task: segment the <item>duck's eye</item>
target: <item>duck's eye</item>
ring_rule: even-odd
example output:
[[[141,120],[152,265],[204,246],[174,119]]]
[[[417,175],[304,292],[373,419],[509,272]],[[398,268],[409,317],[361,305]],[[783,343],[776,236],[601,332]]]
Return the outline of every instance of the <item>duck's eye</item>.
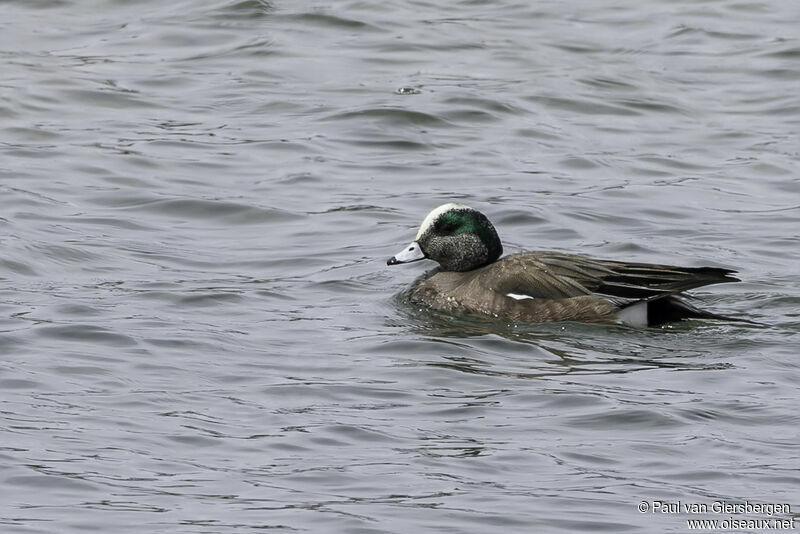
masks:
[[[414,249],[413,245],[412,247],[409,248],[408,251],[413,251]]]
[[[452,221],[444,221],[437,225],[437,231],[441,234],[445,235],[453,233],[458,227],[456,223]]]

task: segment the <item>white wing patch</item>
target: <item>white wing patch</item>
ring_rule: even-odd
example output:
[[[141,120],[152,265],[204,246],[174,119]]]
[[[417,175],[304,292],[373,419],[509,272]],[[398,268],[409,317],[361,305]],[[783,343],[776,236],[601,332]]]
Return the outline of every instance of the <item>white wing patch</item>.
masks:
[[[419,240],[420,238],[441,214],[454,209],[472,209],[467,206],[455,203],[447,203],[442,205],[441,205],[431,211],[424,219],[415,238],[415,241]]]
[[[506,296],[516,300],[534,299],[532,298],[535,298],[529,295],[511,293],[507,293]]]

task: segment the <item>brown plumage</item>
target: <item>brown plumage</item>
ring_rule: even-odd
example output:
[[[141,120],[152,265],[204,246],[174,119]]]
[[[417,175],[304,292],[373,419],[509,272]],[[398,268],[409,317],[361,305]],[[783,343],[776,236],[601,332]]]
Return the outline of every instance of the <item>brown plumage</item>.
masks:
[[[440,263],[440,268],[430,272],[415,282],[407,294],[411,302],[444,311],[481,313],[514,321],[536,322],[569,321],[623,323],[638,326],[655,325],[687,318],[728,319],[697,309],[676,295],[680,292],[712,284],[738,281],[731,270],[708,267],[694,268],[593,259],[585,256],[548,251],[524,252],[498,259],[503,250],[493,226],[483,214],[465,206],[448,204],[436,209],[425,219],[414,243],[388,261],[390,265],[429,258]]]

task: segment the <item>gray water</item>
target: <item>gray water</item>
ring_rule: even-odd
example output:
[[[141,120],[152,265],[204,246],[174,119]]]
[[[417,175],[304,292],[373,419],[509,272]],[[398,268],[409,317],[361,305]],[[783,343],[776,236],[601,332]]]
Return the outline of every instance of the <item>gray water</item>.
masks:
[[[610,2],[500,1],[304,1],[5,0],[0,5],[0,525],[3,533],[418,532],[688,532],[687,519],[793,519],[800,509],[800,272],[800,3],[739,0]],[[431,264],[386,267],[385,260],[411,239],[426,212],[453,199],[479,208],[493,220],[508,250],[555,249],[614,259],[735,268],[743,281],[694,291],[704,308],[761,323],[693,322],[646,330],[573,324],[525,325],[430,314],[411,308],[397,295]],[[712,506],[715,501],[788,504],[782,513],[653,513],[654,501]]]

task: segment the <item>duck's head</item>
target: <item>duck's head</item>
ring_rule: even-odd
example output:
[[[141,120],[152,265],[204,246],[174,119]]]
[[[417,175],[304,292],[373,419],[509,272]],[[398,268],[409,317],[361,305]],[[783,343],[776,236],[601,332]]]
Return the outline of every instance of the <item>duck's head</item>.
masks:
[[[387,265],[406,263],[428,258],[439,263],[443,271],[469,271],[493,262],[502,255],[502,246],[498,235],[492,224],[484,214],[467,206],[448,202],[432,210],[423,221],[414,241],[400,252],[387,261]]]

